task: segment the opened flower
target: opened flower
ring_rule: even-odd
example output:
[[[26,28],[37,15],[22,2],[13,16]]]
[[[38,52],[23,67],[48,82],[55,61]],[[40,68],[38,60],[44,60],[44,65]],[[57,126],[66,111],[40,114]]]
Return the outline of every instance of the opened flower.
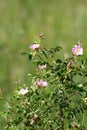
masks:
[[[38,80],[36,83],[37,87],[43,87],[41,86],[45,87],[49,85],[48,84],[47,81],[42,80]]]
[[[18,91],[18,95],[24,95],[29,92],[28,88],[23,88]]]
[[[40,45],[41,44],[33,44],[28,47],[32,50],[36,50],[39,49]]]
[[[38,68],[40,70],[42,70],[46,68],[46,64],[44,65],[39,65]]]
[[[72,49],[72,53],[76,56],[83,55],[83,48],[78,44],[79,45],[75,45]]]

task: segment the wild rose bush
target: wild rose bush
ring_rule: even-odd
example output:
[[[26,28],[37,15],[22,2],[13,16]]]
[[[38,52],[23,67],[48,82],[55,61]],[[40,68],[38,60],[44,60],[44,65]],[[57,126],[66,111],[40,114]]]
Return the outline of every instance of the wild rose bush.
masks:
[[[11,99],[8,103],[7,111],[4,114],[5,119],[7,120],[7,124],[5,127],[6,130],[84,130],[86,129],[84,125],[85,118],[85,114],[87,110],[87,60],[83,58],[84,51],[82,46],[78,43],[79,44],[74,45],[71,51],[72,52],[72,56],[65,59],[60,58],[59,56],[59,52],[61,53],[62,48],[59,46],[54,47],[49,49],[46,48],[43,40],[44,38],[42,34],[41,34],[37,40],[33,44],[29,46],[29,52],[23,52],[22,55],[26,55],[32,63],[33,64],[35,64],[36,68],[36,72],[33,73],[35,74],[27,74],[30,78],[30,80],[29,84],[23,83],[17,83],[17,89],[14,93],[13,97]]]

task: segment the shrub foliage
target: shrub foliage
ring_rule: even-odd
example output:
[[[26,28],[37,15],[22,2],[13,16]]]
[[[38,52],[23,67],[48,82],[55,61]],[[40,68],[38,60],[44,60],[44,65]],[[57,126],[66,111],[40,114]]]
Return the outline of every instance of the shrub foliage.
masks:
[[[85,113],[87,110],[87,60],[83,58],[83,49],[80,44],[81,43],[77,43],[72,49],[72,55],[67,57],[68,58],[61,58],[60,53],[62,54],[62,49],[60,46],[52,47],[54,48],[49,48],[45,47],[44,40],[44,36],[41,34],[37,40],[33,44],[29,46],[29,52],[24,52],[20,54],[25,55],[28,57],[28,58],[36,68],[36,71],[32,74],[28,74],[28,75],[30,79],[28,84],[19,82],[17,84],[17,88],[12,97],[8,103],[7,111],[4,114],[4,116],[7,121],[7,123],[5,127],[6,130],[85,130],[85,124],[84,126],[85,117]]]

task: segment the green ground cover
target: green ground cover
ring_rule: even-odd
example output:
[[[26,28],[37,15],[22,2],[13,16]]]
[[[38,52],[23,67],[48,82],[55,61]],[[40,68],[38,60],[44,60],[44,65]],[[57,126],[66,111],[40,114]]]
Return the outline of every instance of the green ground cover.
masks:
[[[27,59],[21,56],[20,53],[25,50],[29,50],[28,49],[29,44],[31,44],[36,36],[41,33],[41,32],[45,34],[46,38],[46,46],[50,47],[55,45],[58,44],[62,46],[65,52],[66,53],[62,55],[70,55],[72,46],[79,40],[82,42],[82,46],[85,48],[84,57],[86,57],[86,50],[87,44],[86,46],[87,38],[86,34],[87,28],[87,1],[85,0],[42,0],[44,1],[38,0],[8,0],[10,1],[4,0],[0,0],[0,88],[3,89],[6,98],[9,98],[16,86],[15,86],[14,82],[19,80],[26,81],[27,79],[27,73],[32,72],[33,68],[27,60]],[[5,106],[6,102],[1,102],[0,105],[0,110],[5,109]],[[1,130],[5,129],[3,128],[4,120],[3,122],[1,118],[0,123],[0,130]]]

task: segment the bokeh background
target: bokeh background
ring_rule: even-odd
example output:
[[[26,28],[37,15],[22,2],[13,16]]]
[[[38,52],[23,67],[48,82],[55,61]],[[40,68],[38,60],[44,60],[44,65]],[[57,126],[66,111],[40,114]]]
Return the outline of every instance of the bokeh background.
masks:
[[[4,93],[6,99],[8,99],[12,94],[16,86],[15,86],[14,82],[20,80],[24,82],[27,80],[27,76],[26,76],[28,72],[33,70],[30,63],[28,62],[27,58],[21,56],[20,54],[22,51],[29,50],[28,46],[34,42],[35,38],[35,37],[41,33],[44,33],[45,35],[46,46],[50,47],[51,46],[57,45],[61,45],[66,55],[71,55],[71,49],[73,45],[77,43],[77,41],[81,41],[81,43],[85,50],[84,55],[84,57],[86,57],[87,39],[87,0],[0,0],[0,89],[2,89]],[[5,109],[5,105],[6,101],[0,101],[0,110]],[[4,130],[4,120],[0,119],[0,130]]]

